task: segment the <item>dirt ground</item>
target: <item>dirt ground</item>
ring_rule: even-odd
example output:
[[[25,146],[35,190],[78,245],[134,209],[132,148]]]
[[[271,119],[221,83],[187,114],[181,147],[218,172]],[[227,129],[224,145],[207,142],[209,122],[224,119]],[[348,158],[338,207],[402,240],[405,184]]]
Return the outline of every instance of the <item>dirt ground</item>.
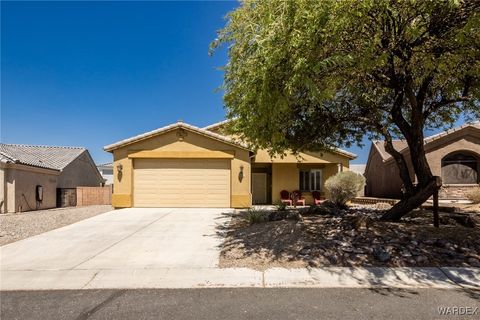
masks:
[[[39,234],[68,225],[114,209],[109,205],[93,205],[95,206],[75,207],[61,208],[23,212],[22,213],[0,214],[0,245],[4,245],[13,242]]]
[[[245,267],[261,270],[274,267],[296,268],[301,267],[342,266],[346,267],[359,266],[411,266],[422,267],[439,266],[480,267],[480,205],[460,205],[453,211],[469,216],[476,226],[472,227],[463,226],[448,213],[440,213],[440,228],[434,228],[432,224],[432,212],[428,210],[416,210],[401,221],[396,223],[379,221],[382,211],[366,206],[355,206],[338,215],[303,214],[301,220],[283,220],[251,224],[246,221],[244,211],[234,215],[227,229],[222,231],[227,235],[221,252],[220,267]],[[357,217],[369,217],[363,227],[359,228],[351,221],[357,221]]]

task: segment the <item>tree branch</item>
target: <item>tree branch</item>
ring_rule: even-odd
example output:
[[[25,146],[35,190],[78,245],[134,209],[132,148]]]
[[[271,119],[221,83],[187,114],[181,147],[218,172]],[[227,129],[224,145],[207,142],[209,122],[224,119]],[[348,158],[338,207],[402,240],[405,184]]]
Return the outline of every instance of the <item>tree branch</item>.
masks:
[[[469,101],[473,98],[469,96],[463,96],[452,99],[445,99],[445,98],[435,103],[432,103],[423,113],[424,120],[425,119],[427,119],[431,114],[439,109],[444,106],[455,103],[461,102],[465,102]]]

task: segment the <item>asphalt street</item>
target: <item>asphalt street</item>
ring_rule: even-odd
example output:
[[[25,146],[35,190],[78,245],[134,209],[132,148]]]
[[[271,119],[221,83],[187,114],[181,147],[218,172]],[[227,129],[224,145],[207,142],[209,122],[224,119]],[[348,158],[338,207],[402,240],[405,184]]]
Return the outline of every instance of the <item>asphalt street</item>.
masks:
[[[437,289],[336,289],[277,289],[247,288],[232,289],[222,288],[205,289],[77,290],[47,291],[5,291],[0,293],[1,303],[1,319],[121,319],[283,319],[449,319],[478,319],[480,315],[480,291],[471,290]],[[441,311],[448,314],[442,316]]]

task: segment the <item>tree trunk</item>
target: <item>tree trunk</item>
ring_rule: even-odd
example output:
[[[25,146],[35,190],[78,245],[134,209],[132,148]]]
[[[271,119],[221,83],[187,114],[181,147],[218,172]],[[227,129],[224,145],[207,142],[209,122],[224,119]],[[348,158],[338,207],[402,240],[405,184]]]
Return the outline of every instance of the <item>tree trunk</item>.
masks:
[[[436,176],[431,178],[429,182],[423,187],[417,187],[415,194],[408,198],[397,203],[388,211],[382,216],[382,220],[392,221],[396,221],[400,220],[403,216],[415,209],[419,207],[427,200],[441,187],[442,183],[440,177]]]
[[[422,106],[419,106],[415,97],[411,97],[412,114],[410,123],[406,122],[398,105],[393,109],[392,114],[394,121],[402,133],[406,140],[409,148],[410,158],[416,178],[417,184],[413,189],[413,191],[407,192],[405,200],[403,199],[382,216],[382,220],[397,221],[414,209],[418,208],[440,188],[442,183],[440,177],[434,177],[432,173],[425,155],[424,143],[423,126],[424,120],[422,116]],[[405,160],[397,156],[392,155],[396,152],[390,152],[386,149],[395,159],[400,170],[402,180],[405,186],[411,184],[410,176],[406,177],[405,170],[406,165]]]
[[[405,192],[407,197],[414,194],[414,187],[410,175],[406,161],[402,154],[394,148],[390,137],[386,137],[385,144],[385,149],[394,159],[400,172],[400,176],[403,182],[405,188]]]

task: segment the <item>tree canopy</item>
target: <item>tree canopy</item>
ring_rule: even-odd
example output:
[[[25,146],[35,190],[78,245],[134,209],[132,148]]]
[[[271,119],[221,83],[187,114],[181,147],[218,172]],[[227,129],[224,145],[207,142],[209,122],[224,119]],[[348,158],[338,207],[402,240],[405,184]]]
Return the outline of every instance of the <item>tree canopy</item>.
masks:
[[[360,142],[365,134],[386,140],[386,150],[396,159],[409,195],[418,194],[419,190],[432,183],[432,175],[428,166],[423,148],[424,129],[450,126],[462,115],[469,119],[480,118],[480,1],[472,0],[357,0],[319,1],[304,0],[288,1],[267,1],[245,0],[239,8],[229,13],[227,24],[212,44],[212,49],[222,44],[228,44],[229,61],[225,67],[224,100],[229,118],[236,118],[229,129],[256,147],[266,148],[273,153],[307,150],[327,150],[333,147]],[[402,155],[394,149],[391,140],[396,138],[405,139],[410,148],[414,170],[418,180],[418,188],[412,183]],[[430,189],[417,202],[432,194]]]
[[[253,145],[279,152],[289,149],[320,149],[360,141],[366,132],[384,136],[385,129],[395,136],[404,138],[392,117],[392,110],[396,105],[407,122],[414,116],[412,104],[421,105],[425,129],[453,123],[461,113],[479,113],[480,26],[478,1],[397,1],[381,0],[359,1],[351,0],[325,1],[297,0],[293,1],[244,1],[240,7],[228,15],[228,23],[212,46],[229,43],[229,61],[225,68],[224,98],[229,118],[236,118],[235,124],[231,129],[245,136]]]

